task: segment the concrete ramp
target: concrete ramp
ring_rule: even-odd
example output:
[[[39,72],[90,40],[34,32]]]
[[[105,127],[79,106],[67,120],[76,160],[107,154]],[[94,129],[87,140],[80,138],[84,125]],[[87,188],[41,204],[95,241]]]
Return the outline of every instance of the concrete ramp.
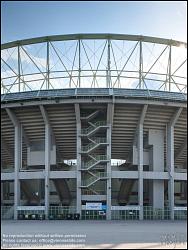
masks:
[[[57,192],[60,200],[63,206],[69,206],[71,202],[72,199],[70,191],[66,180],[64,179],[53,179],[53,182],[55,186]]]
[[[40,198],[35,194],[34,188],[33,188],[31,183],[27,181],[23,180],[21,182],[21,189],[24,193],[26,197],[29,204],[37,204],[37,206],[40,202]]]
[[[119,205],[124,205],[128,204],[130,197],[130,195],[132,191],[135,181],[134,179],[128,180],[129,179],[125,180],[122,180],[119,193],[118,196],[118,201]]]

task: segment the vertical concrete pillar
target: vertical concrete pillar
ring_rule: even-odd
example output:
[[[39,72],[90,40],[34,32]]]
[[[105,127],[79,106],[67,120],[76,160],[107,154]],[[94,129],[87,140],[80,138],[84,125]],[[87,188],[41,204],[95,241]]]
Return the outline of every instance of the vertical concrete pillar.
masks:
[[[169,175],[168,186],[168,197],[170,212],[170,216],[173,221],[174,219],[174,127],[183,109],[184,108],[178,108],[175,112],[169,123],[167,125],[167,149],[166,162]]]
[[[51,142],[51,131],[50,126],[47,122],[45,125],[45,218],[48,219],[49,209],[49,197],[50,191],[49,193],[50,185],[49,177],[50,167],[50,160]]]
[[[148,106],[149,105],[144,105],[142,109],[142,110],[139,121],[137,127],[137,138],[138,156],[138,201],[140,209],[139,214],[139,219],[142,220],[143,220],[143,146],[143,136],[144,120],[147,112]]]
[[[169,203],[170,215],[171,219],[174,220],[174,127],[169,124],[168,123],[167,130],[167,167],[169,175],[168,186],[168,199]]]
[[[1,206],[3,206],[4,202],[4,193],[3,189],[4,189],[3,181],[1,181]]]
[[[49,176],[51,159],[51,155],[52,137],[52,130],[50,124],[49,118],[47,112],[44,107],[43,105],[39,105],[40,110],[44,121],[45,127],[45,218],[48,219],[49,211],[49,207],[50,189],[50,181]]]
[[[20,184],[19,175],[19,171],[21,164],[22,159],[21,158],[21,146],[22,142],[21,133],[21,127],[19,123],[17,123],[14,128],[14,175],[15,173],[14,182],[14,219],[16,220],[18,215],[17,210],[17,208],[20,203]]]
[[[148,144],[153,146],[151,151],[150,158],[150,169],[157,175],[158,173],[156,172],[164,172],[164,131],[162,130],[156,130],[150,129],[149,131],[148,140]],[[154,208],[157,208],[164,209],[164,180],[160,180],[154,179],[151,187],[152,199],[152,204]]]
[[[139,215],[139,219],[142,220],[143,220],[143,125],[141,122],[138,126],[138,171],[139,175],[138,184],[138,201],[140,209]]]
[[[75,104],[76,123],[77,139],[77,145],[76,143],[77,151],[77,174],[76,172],[77,176],[76,178],[77,194],[76,206],[77,214],[78,212],[81,216],[82,208],[81,191],[81,153],[80,155],[81,149],[81,136],[80,138],[81,131],[81,127],[80,112],[80,108],[79,104]]]
[[[14,218],[16,221],[17,217],[17,208],[20,203],[20,184],[19,175],[19,171],[21,167],[22,161],[22,151],[21,153],[22,145],[22,133],[21,129],[22,129],[21,125],[15,114],[11,109],[7,108],[6,107],[6,111],[8,115],[14,126]]]
[[[112,176],[111,169],[111,138],[112,130],[113,118],[114,108],[114,104],[110,103],[109,105],[108,103],[107,114],[107,123],[108,127],[107,132],[107,144],[108,142],[107,151],[107,156],[109,160],[109,162],[107,164],[107,187],[106,185],[107,191],[107,198],[106,203],[107,207],[106,214],[106,218],[107,220],[111,220],[111,180]]]

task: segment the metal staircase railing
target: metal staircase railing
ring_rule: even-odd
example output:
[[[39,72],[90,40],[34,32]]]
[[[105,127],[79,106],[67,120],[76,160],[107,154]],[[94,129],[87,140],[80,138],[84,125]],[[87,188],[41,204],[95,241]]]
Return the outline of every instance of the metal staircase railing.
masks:
[[[86,188],[88,189],[84,188],[82,191],[82,195],[105,195],[106,191],[105,193],[105,190],[95,190],[90,187],[91,188]]]
[[[95,143],[92,142],[86,145],[87,146],[82,146],[81,149],[81,153],[88,153],[95,149],[96,148],[100,145],[102,144],[106,144],[107,143],[106,138],[96,138],[94,141]]]
[[[108,178],[107,177],[107,173],[105,172],[98,172],[100,173],[96,173],[95,176],[93,176],[85,180],[82,180],[81,187],[88,187],[92,185],[99,180],[104,179]]]
[[[93,122],[92,126],[90,126],[87,128],[81,129],[81,135],[88,136],[92,133],[99,129],[99,128],[103,126],[107,126],[107,125],[106,121],[98,121],[94,123]]]
[[[95,156],[95,160],[93,159],[89,161],[84,163],[81,168],[83,170],[89,170],[95,166],[102,162],[104,162],[108,161],[107,155],[97,155],[99,156]]]
[[[88,121],[96,117],[100,111],[98,110],[96,111],[95,111],[92,113],[88,115],[89,114],[81,114],[83,115],[79,118],[82,120],[84,120]],[[87,116],[84,116],[85,115]]]
[[[107,122],[103,120],[98,120],[98,115],[100,112],[100,110],[97,110],[92,113],[83,117],[84,115],[81,116],[81,120],[83,120],[87,122],[88,126],[87,128],[82,128],[81,130],[80,137],[83,137],[81,142],[83,143],[80,150],[80,154],[82,154],[82,161],[81,170],[87,171],[88,175],[83,179],[81,181],[80,188],[84,188],[82,190],[82,194],[95,195],[100,195],[101,193],[96,190],[96,186],[94,185],[97,181],[108,178],[107,177],[107,173],[105,171],[105,167],[101,165],[103,168],[102,172],[93,172],[92,168],[100,164],[100,163],[107,162],[108,160],[106,155],[95,155],[91,155],[91,152],[100,146],[104,145],[106,146],[108,145],[106,136],[105,138],[104,138],[96,136],[100,128],[108,128]],[[89,158],[91,159],[86,162],[86,158],[90,157]],[[88,141],[86,143],[86,137]],[[85,141],[85,145],[83,142]],[[97,150],[96,153],[97,154]]]

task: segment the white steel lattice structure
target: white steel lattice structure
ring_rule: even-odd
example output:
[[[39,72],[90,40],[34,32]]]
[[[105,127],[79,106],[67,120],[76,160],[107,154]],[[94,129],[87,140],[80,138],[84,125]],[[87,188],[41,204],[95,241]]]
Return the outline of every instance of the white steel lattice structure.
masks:
[[[176,91],[186,93],[187,89],[187,64],[186,51],[187,45],[182,42],[172,40],[150,37],[130,35],[102,34],[80,34],[76,35],[67,35],[36,38],[13,42],[1,45],[2,73],[2,93],[17,92],[46,89],[69,88],[78,88],[83,87],[98,88],[102,87],[111,88],[129,88],[150,89],[170,91]]]
[[[3,218],[20,218],[29,214],[45,215],[46,218],[66,218],[71,214],[77,213],[84,219],[177,219],[186,217],[187,189],[187,44],[183,42],[159,38],[131,35],[105,34],[73,34],[36,38],[12,42],[1,45],[1,146],[1,157],[2,187],[1,198]]]

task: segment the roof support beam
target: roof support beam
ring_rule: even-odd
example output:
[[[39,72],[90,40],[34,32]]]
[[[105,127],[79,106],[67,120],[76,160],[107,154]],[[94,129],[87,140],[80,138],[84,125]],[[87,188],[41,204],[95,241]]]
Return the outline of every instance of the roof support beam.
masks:
[[[145,117],[146,117],[147,109],[148,109],[148,105],[144,105],[142,109],[140,117],[137,125],[134,137],[133,144],[134,146],[137,142],[137,139],[139,127],[140,124],[143,125]]]
[[[138,41],[142,40],[144,42],[154,43],[170,45],[180,47],[178,46],[183,46],[187,49],[187,43],[173,40],[171,39],[167,39],[155,37],[143,36],[137,35],[117,34],[103,33],[105,34],[99,34],[95,33],[97,34],[79,34],[61,35],[49,36],[27,39],[5,43],[1,45],[1,49],[6,49],[14,47],[20,45],[26,45],[51,41],[62,41],[84,39],[88,40],[89,39],[106,39],[119,40]]]
[[[46,110],[43,105],[40,105],[39,107],[44,121],[45,125],[47,124],[51,124],[50,123],[47,111]]]
[[[49,207],[49,195],[50,183],[49,176],[50,170],[50,166],[51,158],[50,160],[51,152],[51,143],[52,145],[51,138],[51,132],[52,132],[49,119],[47,112],[44,107],[45,106],[39,105],[40,110],[45,124],[45,215],[46,219],[48,219]]]
[[[7,113],[14,126],[14,218],[16,221],[18,214],[17,208],[20,204],[20,187],[19,172],[21,168],[22,170],[22,145],[23,129],[21,125],[14,112],[11,110],[7,108],[6,109]]]
[[[133,145],[136,145],[137,143],[138,136],[139,124],[143,124],[144,122],[145,117],[147,112],[148,107],[147,103],[146,105],[143,105],[141,113],[138,121],[134,135],[133,141],[132,143],[132,147],[130,149],[127,159],[128,163],[132,158],[132,149]]]
[[[52,143],[56,145],[57,154],[60,160],[61,156],[60,151],[59,152],[58,146],[56,142],[55,136],[52,128],[50,122],[49,117],[47,111],[43,105],[39,105],[40,110],[44,121],[45,125],[49,125],[50,127],[52,139]]]
[[[6,111],[8,115],[14,126],[15,127],[21,125],[22,129],[22,135],[24,139],[24,141],[27,147],[28,147],[30,146],[30,142],[28,136],[26,134],[24,129],[23,128],[23,127],[18,119],[15,114],[14,111],[9,108],[5,108]]]
[[[169,126],[173,126],[174,127],[183,109],[182,107],[181,107],[177,109],[171,119],[170,118]]]
[[[167,125],[167,165],[168,172],[169,176],[168,187],[168,200],[170,211],[170,216],[173,221],[174,219],[174,178],[175,180],[174,175],[174,127],[183,109],[184,108],[178,108],[175,112],[174,114]]]
[[[14,126],[18,126],[20,122],[18,120],[14,112],[8,108],[6,108],[6,111],[8,115]]]
[[[52,130],[48,114],[44,106],[43,105],[39,105],[40,110],[44,121],[45,125],[49,125],[51,130],[52,142],[52,143],[56,144],[55,136],[53,130]]]
[[[142,110],[139,121],[137,127],[137,140],[138,158],[138,177],[139,175],[138,184],[138,200],[140,208],[139,215],[139,219],[142,220],[143,220],[143,137],[144,125],[144,121],[146,114],[148,106],[149,105],[144,105],[142,109]]]
[[[144,105],[142,109],[141,115],[139,120],[139,124],[142,124],[143,125],[146,114],[147,113],[148,105]]]

